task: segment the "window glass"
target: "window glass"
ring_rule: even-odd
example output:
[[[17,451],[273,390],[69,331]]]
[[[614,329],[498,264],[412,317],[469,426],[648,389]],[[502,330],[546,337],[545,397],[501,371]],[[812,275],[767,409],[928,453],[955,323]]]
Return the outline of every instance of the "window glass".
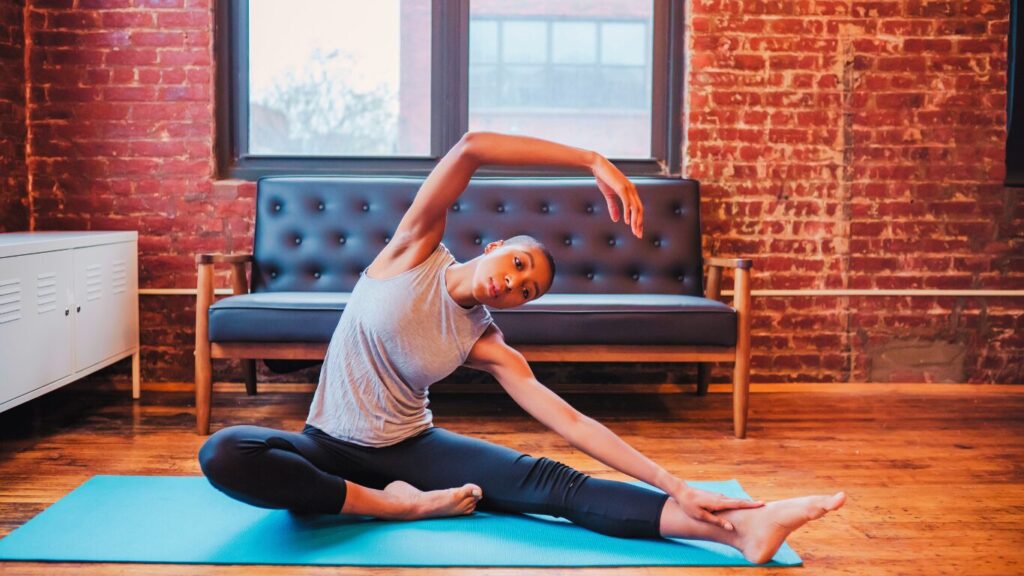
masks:
[[[498,23],[494,21],[490,21],[482,19],[475,22],[470,35],[470,52],[475,55],[476,61],[481,64],[486,63],[495,63],[498,59]]]
[[[595,150],[614,158],[651,158],[653,1],[609,0],[598,3],[527,3],[504,0],[470,0],[469,109],[469,130],[487,130],[535,136]]]
[[[508,20],[501,23],[502,35],[501,40],[503,61],[510,63],[544,63],[547,58],[547,22]]]
[[[643,66],[650,51],[646,48],[647,43],[645,37],[646,29],[644,25],[636,23],[605,23],[601,25],[602,47],[601,61],[605,64],[614,64],[634,66]]]
[[[590,64],[596,61],[597,40],[596,35],[597,25],[593,22],[581,22],[565,21],[565,22],[552,22],[552,61],[556,63],[583,64]]]
[[[430,149],[431,0],[376,0],[369,2],[354,0],[249,0],[249,153],[253,155],[342,156],[429,156]],[[486,57],[486,46],[476,48]]]

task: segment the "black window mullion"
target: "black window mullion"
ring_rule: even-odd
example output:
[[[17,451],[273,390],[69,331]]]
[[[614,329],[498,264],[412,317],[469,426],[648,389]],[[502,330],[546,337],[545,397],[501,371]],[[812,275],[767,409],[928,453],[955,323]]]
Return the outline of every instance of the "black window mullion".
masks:
[[[669,62],[673,61],[668,56],[669,38],[673,28],[668,18],[669,4],[668,0],[654,0],[654,16],[651,29],[647,30],[644,34],[652,34],[653,57],[651,71],[652,90],[651,129],[651,154],[653,158],[668,162],[670,170],[674,169],[668,159],[669,152],[667,117],[671,107],[668,91],[668,76],[671,72]],[[674,117],[674,121],[679,121],[679,117]]]
[[[663,141],[666,152],[664,159],[671,175],[682,175],[682,150],[685,138],[684,121],[685,114],[683,93],[686,74],[686,62],[684,56],[685,36],[685,4],[678,0],[655,0],[659,4],[663,4],[668,24],[665,41],[667,45],[667,61],[663,64],[666,94],[661,105],[665,115],[662,120],[662,126],[666,129]]]
[[[238,0],[238,11],[239,33],[236,42],[237,65],[233,69],[233,79],[235,83],[238,104],[242,106],[245,112],[238,122],[236,128],[236,148],[239,158],[248,154],[249,148],[250,109],[249,71],[250,67],[249,54],[249,0]]]
[[[433,0],[432,29],[432,67],[431,90],[432,94],[431,155],[436,158],[442,157],[468,129],[468,66],[469,0]]]

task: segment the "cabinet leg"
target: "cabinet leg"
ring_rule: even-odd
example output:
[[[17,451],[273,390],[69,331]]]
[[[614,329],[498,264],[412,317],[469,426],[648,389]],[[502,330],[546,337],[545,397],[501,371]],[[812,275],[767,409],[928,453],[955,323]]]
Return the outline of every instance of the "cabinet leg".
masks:
[[[247,395],[253,396],[257,394],[256,363],[255,359],[242,359],[241,362]]]
[[[141,394],[140,351],[138,348],[132,356],[132,398],[136,400],[140,399]]]
[[[707,394],[711,370],[711,363],[707,362],[698,363],[698,372],[697,395],[702,396]]]

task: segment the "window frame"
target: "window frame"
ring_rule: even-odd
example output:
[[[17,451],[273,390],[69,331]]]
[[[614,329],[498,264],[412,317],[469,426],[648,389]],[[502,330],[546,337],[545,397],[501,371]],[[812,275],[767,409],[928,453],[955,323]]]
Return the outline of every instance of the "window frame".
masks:
[[[253,180],[263,176],[287,174],[402,175],[425,176],[468,129],[469,71],[469,0],[431,0],[431,154],[419,157],[347,156],[290,156],[250,155],[247,150],[249,101],[248,86],[248,0],[227,0],[217,3],[215,53],[217,59],[216,136],[215,150],[219,177]],[[610,159],[626,174],[632,176],[680,176],[685,134],[683,130],[683,82],[685,72],[684,0],[653,0],[651,147],[653,157],[649,159]],[[586,170],[543,166],[483,166],[476,173],[480,176],[576,176],[589,174]]]

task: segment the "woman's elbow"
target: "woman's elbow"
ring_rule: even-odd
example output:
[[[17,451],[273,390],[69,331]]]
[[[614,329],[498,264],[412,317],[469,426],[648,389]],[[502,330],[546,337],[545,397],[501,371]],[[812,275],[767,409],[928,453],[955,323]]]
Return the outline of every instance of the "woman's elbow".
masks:
[[[483,151],[487,145],[487,141],[492,135],[492,133],[477,131],[471,131],[465,133],[453,148],[457,153],[470,159],[478,163],[482,163]]]

